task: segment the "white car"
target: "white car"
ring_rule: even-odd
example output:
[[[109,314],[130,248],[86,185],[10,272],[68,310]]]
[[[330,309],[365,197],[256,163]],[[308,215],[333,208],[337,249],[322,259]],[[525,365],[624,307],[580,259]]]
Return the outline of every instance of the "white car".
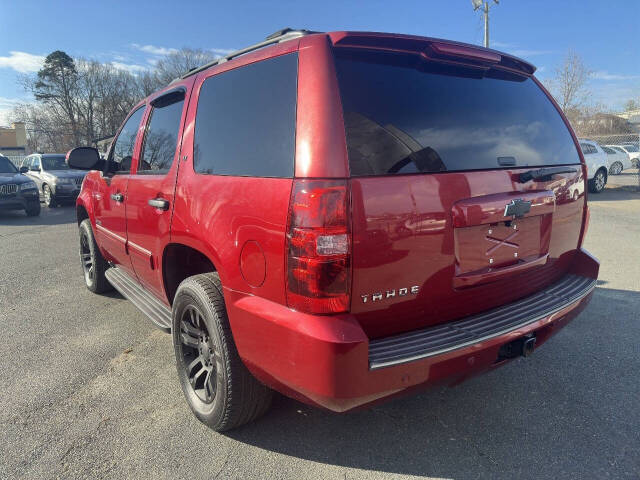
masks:
[[[619,147],[614,146],[610,145],[601,146],[607,155],[609,171],[609,175],[617,175],[623,171],[627,169],[632,168],[632,163],[629,155],[623,150]]]
[[[629,155],[631,161],[633,166],[637,168],[638,162],[640,159],[640,150],[637,145],[629,144],[624,144],[620,145],[612,145],[612,147],[617,150],[622,151]]]
[[[589,191],[593,193],[599,193],[604,189],[607,182],[608,170],[608,166],[607,155],[601,147],[596,142],[585,139],[578,139],[584,156],[587,169]]]

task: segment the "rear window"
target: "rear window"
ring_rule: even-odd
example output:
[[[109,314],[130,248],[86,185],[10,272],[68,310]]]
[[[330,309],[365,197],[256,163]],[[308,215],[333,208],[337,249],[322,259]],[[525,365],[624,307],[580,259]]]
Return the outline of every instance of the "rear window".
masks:
[[[70,169],[66,163],[64,155],[46,155],[42,157],[42,163],[45,170],[63,170]]]
[[[205,80],[200,91],[195,126],[194,153],[194,167],[196,172],[206,174],[265,177],[293,177],[294,164],[295,130],[297,89],[297,54],[293,53],[255,63],[212,76]]]
[[[356,56],[350,52],[336,52],[336,66],[342,100],[351,175],[359,176],[487,169],[580,163],[579,156],[569,131],[554,106],[532,79],[491,69],[483,72],[441,66],[404,57],[376,55]]]

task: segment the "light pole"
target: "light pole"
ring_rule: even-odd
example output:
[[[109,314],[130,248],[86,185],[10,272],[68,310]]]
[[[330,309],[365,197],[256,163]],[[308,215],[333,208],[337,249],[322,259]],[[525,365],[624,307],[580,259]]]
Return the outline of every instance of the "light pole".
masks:
[[[484,15],[484,47],[489,48],[489,16],[490,0],[471,0],[474,11],[475,11],[482,7]],[[499,0],[493,0],[494,4],[499,4]]]

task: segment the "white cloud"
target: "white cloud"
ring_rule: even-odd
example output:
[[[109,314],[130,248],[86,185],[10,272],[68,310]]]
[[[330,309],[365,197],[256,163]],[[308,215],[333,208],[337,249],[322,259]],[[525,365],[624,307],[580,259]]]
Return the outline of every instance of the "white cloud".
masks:
[[[146,67],[141,65],[133,64],[129,64],[115,61],[111,61],[111,65],[117,69],[127,71],[130,73],[135,74],[148,69]]]
[[[514,48],[515,46],[514,44],[496,41],[493,41],[492,43],[491,41],[490,47],[494,48]]]
[[[598,80],[605,80],[609,81],[620,80],[631,80],[640,79],[640,75],[632,75],[612,74],[606,71],[596,71],[592,74],[592,78]]]
[[[0,126],[8,125],[10,117],[15,106],[26,103],[29,101],[24,98],[14,98],[0,97]]]
[[[174,48],[170,48],[160,47],[152,45],[141,45],[134,43],[130,45],[136,49],[146,53],[162,56],[177,52],[178,50]]]
[[[521,57],[528,57],[542,55],[551,54],[555,53],[554,51],[550,50],[535,50],[519,49],[515,49],[508,52],[516,56]]]
[[[590,87],[592,91],[592,100],[596,103],[601,103],[607,106],[612,110],[621,110],[624,104],[627,100],[639,98],[640,94],[640,82],[636,83],[632,82],[620,83],[607,83],[597,82],[597,84],[591,84]]]
[[[38,71],[42,67],[45,57],[24,52],[16,51],[10,51],[9,56],[0,57],[0,68],[10,68],[21,73],[29,73]]]
[[[227,55],[237,50],[233,49],[229,49],[215,48],[210,48],[209,50],[214,53],[218,55],[223,56]]]

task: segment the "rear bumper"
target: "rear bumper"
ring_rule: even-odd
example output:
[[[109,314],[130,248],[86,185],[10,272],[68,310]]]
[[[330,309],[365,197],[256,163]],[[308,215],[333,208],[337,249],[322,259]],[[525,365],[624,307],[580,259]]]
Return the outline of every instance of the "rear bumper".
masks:
[[[454,384],[505,362],[497,362],[500,346],[527,335],[536,334],[536,348],[577,316],[587,304],[595,287],[599,263],[582,249],[577,253],[573,270],[555,284],[531,296],[494,310],[443,325],[392,337],[370,341],[356,320],[349,314],[325,317],[302,314],[261,298],[248,296],[229,290],[225,291],[233,335],[241,357],[252,373],[267,385],[297,399],[335,411],[345,411],[415,389],[437,384]]]

